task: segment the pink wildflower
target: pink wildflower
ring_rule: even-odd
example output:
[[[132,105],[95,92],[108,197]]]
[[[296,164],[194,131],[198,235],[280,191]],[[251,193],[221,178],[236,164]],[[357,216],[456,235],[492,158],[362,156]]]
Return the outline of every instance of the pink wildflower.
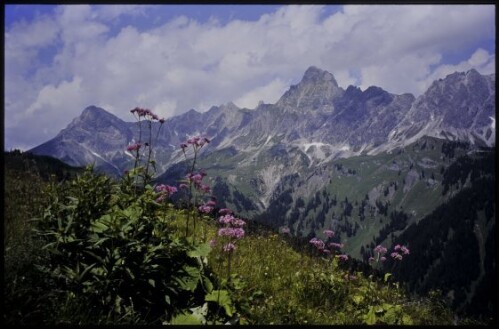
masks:
[[[227,208],[223,208],[219,210],[219,214],[223,215],[227,214],[231,214],[233,213],[232,210],[231,210]]]
[[[241,228],[220,228],[218,231],[218,236],[224,236],[233,237],[237,239],[244,237],[245,233],[245,231]]]
[[[173,194],[173,193],[177,192],[177,188],[176,187],[162,184],[157,186],[156,187],[156,191],[165,193],[169,195]]]
[[[344,244],[340,243],[336,243],[332,242],[327,244],[329,245],[327,246],[332,247],[334,247],[339,249],[343,248]]]
[[[396,252],[392,252],[394,253],[391,253],[391,257],[396,260],[402,260],[403,258],[403,256]]]
[[[180,146],[183,150],[184,149],[188,147],[189,146],[185,143],[181,143]]]
[[[286,227],[284,227],[281,229],[281,233],[286,234],[290,234],[290,229]]]
[[[216,202],[212,200],[208,200],[210,201],[206,202],[206,206],[214,207],[216,204]]]
[[[394,251],[395,249],[396,251],[400,249],[401,248],[400,244],[398,244],[394,247]]]
[[[222,215],[219,219],[219,222],[222,224],[230,224],[234,218],[232,215],[228,214],[223,216]]]
[[[333,237],[335,233],[331,230],[324,230],[323,233],[329,238]]]
[[[188,187],[188,185],[184,183],[181,183],[179,186],[179,188],[183,189],[187,189]]]
[[[386,261],[386,257],[382,256],[380,259],[382,262]]]
[[[349,259],[348,256],[348,255],[343,254],[341,255],[336,256],[341,260],[346,261]]]
[[[409,250],[406,246],[402,246],[401,249],[401,250],[403,253],[403,254],[407,255],[411,252]]]
[[[373,250],[376,252],[380,254],[385,254],[387,252],[387,248],[384,247],[380,245],[379,245]]]
[[[223,246],[223,251],[228,252],[230,252],[236,249],[236,247],[233,243],[229,243]]]
[[[331,251],[327,249],[323,249],[322,252],[326,254],[331,254]]]
[[[211,239],[209,242],[209,244],[212,248],[215,247],[216,243],[216,240],[215,239]]]
[[[205,204],[200,206],[199,205],[198,209],[200,212],[208,214],[213,210],[213,207],[209,206]]]
[[[130,151],[136,151],[136,150],[138,151],[140,149],[141,145],[140,143],[135,143],[137,144],[132,144],[127,147],[127,150]]]
[[[317,249],[322,250],[324,249],[325,245],[325,243],[321,240],[314,237],[308,242],[314,245]]]
[[[241,227],[245,225],[247,223],[243,220],[238,218],[234,218],[232,221],[232,225],[236,227]]]
[[[368,259],[369,262],[373,262],[376,260],[372,257],[369,257],[369,261]]]

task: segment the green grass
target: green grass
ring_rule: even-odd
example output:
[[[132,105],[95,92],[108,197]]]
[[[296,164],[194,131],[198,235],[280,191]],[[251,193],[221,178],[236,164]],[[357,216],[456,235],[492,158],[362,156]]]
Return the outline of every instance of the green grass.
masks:
[[[228,257],[219,244],[210,251],[207,261],[215,276],[228,290],[241,324],[312,324],[335,325],[375,323],[380,324],[414,324],[418,325],[437,324],[450,325],[453,320],[453,313],[443,304],[438,296],[418,297],[409,297],[396,282],[365,276],[359,272],[350,273],[348,265],[315,255],[311,245],[301,245],[295,240],[263,228],[252,222],[248,222],[246,236],[237,242],[237,249],[232,256],[230,276],[228,272]],[[32,224],[28,219],[40,216],[47,205],[43,192],[49,185],[35,174],[30,175],[7,168],[5,184],[6,191],[5,252],[5,264],[6,310],[3,321],[12,324],[48,323],[75,324],[117,324],[120,320],[86,306],[76,295],[61,299],[47,299],[52,292],[43,290],[46,285],[40,281],[32,265],[34,261],[43,262],[43,253],[38,242],[31,233]],[[167,229],[179,237],[183,236],[186,220],[186,211],[172,208],[160,211],[159,216],[168,220]],[[214,218],[197,218],[196,232],[191,234],[199,243],[216,239],[219,225]],[[132,315],[123,323],[148,323]],[[368,230],[375,230],[374,223]]]

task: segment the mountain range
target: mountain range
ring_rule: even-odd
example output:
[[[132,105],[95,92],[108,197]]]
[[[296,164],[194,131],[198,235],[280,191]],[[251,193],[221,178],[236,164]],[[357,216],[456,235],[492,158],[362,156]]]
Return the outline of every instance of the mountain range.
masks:
[[[433,83],[425,93],[416,99],[412,94],[394,95],[378,87],[372,86],[363,91],[352,85],[345,90],[339,87],[332,73],[311,66],[297,85],[292,85],[275,104],[261,104],[255,109],[241,109],[232,103],[213,107],[203,113],[192,110],[167,120],[156,141],[155,154],[160,173],[182,159],[178,145],[196,133],[203,133],[211,138],[212,142],[203,152],[208,153],[226,148],[233,148],[239,153],[246,153],[248,161],[252,161],[258,153],[276,146],[281,147],[287,152],[295,151],[307,158],[308,166],[316,165],[340,158],[363,154],[373,155],[409,144],[424,136],[432,136],[449,140],[466,140],[474,144],[491,146],[495,143],[495,74],[484,76],[473,70],[463,73],[455,73]],[[125,149],[132,140],[138,138],[137,123],[124,121],[96,106],[89,106],[53,139],[30,150],[34,153],[54,156],[71,165],[80,166],[95,162],[97,168],[117,176],[129,167],[132,159]]]
[[[481,309],[489,311],[497,305],[496,297],[488,295],[486,286],[495,278],[495,205],[495,74],[482,75],[475,70],[454,73],[436,81],[419,97],[408,94],[395,95],[374,85],[364,90],[354,86],[340,88],[332,73],[310,66],[299,83],[290,87],[275,104],[260,103],[255,109],[239,108],[233,103],[215,106],[202,113],[192,109],[184,114],[167,119],[159,131],[159,123],[153,123],[152,130],[158,136],[154,143],[153,156],[157,164],[156,183],[176,184],[189,171],[189,161],[185,160],[180,144],[193,136],[202,134],[212,141],[202,148],[197,166],[204,169],[219,207],[230,207],[239,215],[277,228],[288,227],[292,235],[308,240],[313,237],[324,238],[323,229],[333,229],[336,241],[344,243],[344,252],[366,262],[378,244],[389,246],[398,243],[417,246],[411,253],[410,267],[419,267],[417,272],[408,267],[397,269],[394,274],[406,279],[412,290],[423,291],[440,287],[457,309],[481,313],[475,305],[480,301]],[[53,139],[34,148],[30,152],[54,157],[76,167],[94,163],[96,170],[118,177],[134,165],[134,156],[126,150],[128,145],[140,139],[138,122],[126,122],[96,106],[89,106]],[[462,275],[452,274],[462,271],[463,265],[471,270]],[[475,200],[473,205],[466,204],[465,200]],[[463,252],[462,245],[471,246]],[[465,218],[453,218],[466,213]]]

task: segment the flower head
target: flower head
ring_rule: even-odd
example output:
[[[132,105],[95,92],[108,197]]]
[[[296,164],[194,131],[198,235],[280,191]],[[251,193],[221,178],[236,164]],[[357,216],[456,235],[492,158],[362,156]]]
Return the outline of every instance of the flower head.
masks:
[[[236,247],[233,243],[229,243],[223,246],[223,251],[228,252],[230,252],[236,249]]]
[[[323,233],[329,238],[333,237],[335,233],[331,230],[324,230]]]
[[[344,254],[339,255],[337,256],[340,260],[347,261],[349,259],[348,255]]]
[[[380,254],[385,254],[387,252],[387,248],[384,247],[380,245],[379,245],[373,250],[376,252]]]
[[[228,214],[232,214],[233,213],[232,210],[231,210],[227,208],[223,208],[219,210],[219,214],[224,215]]]
[[[140,149],[141,145],[140,143],[134,143],[136,144],[132,144],[127,147],[127,150],[130,151],[138,151]]]
[[[392,252],[394,253],[391,253],[391,257],[396,260],[402,260],[403,258],[404,257],[400,254],[396,252]]]
[[[281,233],[286,234],[290,234],[290,229],[288,227],[284,227],[281,229]]]
[[[308,242],[314,245],[317,249],[322,250],[324,249],[325,245],[325,243],[321,240],[314,237]]]
[[[332,242],[327,244],[329,245],[327,246],[336,248],[340,249],[343,248],[344,244],[340,243],[336,243]]]
[[[206,204],[199,206],[198,209],[200,212],[208,214],[213,210],[213,207],[209,206]]]
[[[405,246],[403,246],[402,245],[401,250],[404,255],[408,255],[410,253],[409,249]]]

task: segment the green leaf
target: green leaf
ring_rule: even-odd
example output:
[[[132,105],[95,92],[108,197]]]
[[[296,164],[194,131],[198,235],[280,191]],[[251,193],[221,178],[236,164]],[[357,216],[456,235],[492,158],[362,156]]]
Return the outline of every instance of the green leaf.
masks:
[[[171,322],[171,324],[176,325],[181,325],[198,324],[202,324],[202,320],[201,322],[195,315],[191,314],[185,314],[181,313],[173,318]]]
[[[208,313],[208,303],[204,302],[203,306],[199,306],[194,308],[190,308],[190,309],[192,312],[192,316],[201,321],[201,323],[205,324],[206,322],[206,317]]]
[[[206,291],[208,292],[212,292],[213,290],[213,284],[209,278],[205,276],[203,277],[203,281]]]
[[[409,315],[405,314],[402,317],[402,325],[412,325],[414,324],[412,319]]]
[[[95,222],[91,224],[91,228],[92,232],[99,233],[101,233],[109,229],[110,228],[106,225],[100,222]]]
[[[232,316],[233,312],[232,311],[232,302],[229,295],[228,291],[224,290],[215,290],[205,296],[205,301],[211,301],[216,303],[223,307],[226,312],[228,316]]]
[[[151,279],[149,279],[148,282],[152,287],[156,287],[156,285],[155,280]]]
[[[358,305],[364,300],[364,296],[360,295],[354,295],[352,298],[353,302]]]
[[[388,280],[392,275],[391,273],[386,273],[384,276],[384,281],[387,282]]]
[[[198,268],[190,266],[184,266],[184,272],[188,275],[181,277],[177,277],[176,280],[180,285],[181,288],[192,292],[196,289],[198,282],[200,278],[200,272]]]
[[[188,252],[188,256],[193,258],[198,257],[207,257],[211,251],[212,248],[211,247],[208,242],[203,244],[200,244],[195,246],[193,250],[191,250]]]
[[[375,313],[374,308],[373,306],[370,306],[369,311],[364,317],[364,322],[369,325],[374,325],[376,322],[376,317]]]

